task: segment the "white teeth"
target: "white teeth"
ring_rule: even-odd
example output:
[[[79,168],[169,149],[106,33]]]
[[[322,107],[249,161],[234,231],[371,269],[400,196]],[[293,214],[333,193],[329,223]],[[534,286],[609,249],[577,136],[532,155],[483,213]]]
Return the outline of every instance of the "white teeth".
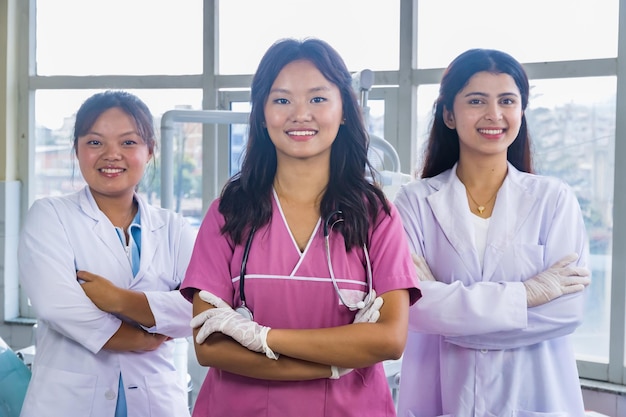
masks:
[[[493,135],[495,135],[503,133],[503,129],[479,129],[480,132],[484,134]]]
[[[315,134],[315,131],[291,131],[286,133],[290,134],[288,135],[299,136],[311,136]]]
[[[119,173],[123,171],[123,169],[115,168],[101,168],[100,171],[104,173],[110,174]]]

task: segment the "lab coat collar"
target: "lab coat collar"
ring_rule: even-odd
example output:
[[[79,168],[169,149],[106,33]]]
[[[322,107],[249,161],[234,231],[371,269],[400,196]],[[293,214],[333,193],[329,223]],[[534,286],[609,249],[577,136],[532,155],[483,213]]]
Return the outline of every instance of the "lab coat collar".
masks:
[[[481,268],[477,250],[472,239],[467,238],[475,235],[472,224],[471,213],[468,209],[465,187],[456,175],[457,164],[451,169],[431,179],[430,184],[436,191],[428,196],[427,200],[442,230],[467,267],[471,271],[482,271],[483,280],[490,280],[493,276],[495,270],[507,248],[514,240],[515,235],[519,232],[522,225],[527,220],[531,210],[537,199],[523,184],[522,179],[525,174],[519,171],[509,163],[507,175],[497,195],[489,229],[482,268]]]
[[[142,243],[140,261],[140,268],[134,280],[132,279],[133,275],[128,259],[116,233],[114,227],[110,221],[99,208],[88,186],[85,186],[78,194],[78,203],[82,210],[86,215],[94,220],[93,231],[105,244],[111,251],[113,257],[128,269],[129,277],[133,284],[137,283],[143,276],[147,266],[150,265],[155,255],[160,244],[161,239],[153,239],[154,233],[165,226],[165,220],[160,216],[152,215],[152,210],[154,210],[142,197],[135,193],[135,200],[137,201],[141,220],[141,239]]]

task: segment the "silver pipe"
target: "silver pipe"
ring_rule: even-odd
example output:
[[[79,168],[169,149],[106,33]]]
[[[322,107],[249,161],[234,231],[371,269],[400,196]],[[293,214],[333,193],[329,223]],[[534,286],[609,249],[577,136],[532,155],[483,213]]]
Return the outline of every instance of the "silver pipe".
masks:
[[[175,122],[201,123],[206,124],[248,124],[249,113],[245,112],[236,112],[224,110],[171,110],[164,113],[161,120],[161,205],[163,208],[172,209],[173,205],[174,185],[174,177],[173,166],[174,162],[173,147],[173,135]]]

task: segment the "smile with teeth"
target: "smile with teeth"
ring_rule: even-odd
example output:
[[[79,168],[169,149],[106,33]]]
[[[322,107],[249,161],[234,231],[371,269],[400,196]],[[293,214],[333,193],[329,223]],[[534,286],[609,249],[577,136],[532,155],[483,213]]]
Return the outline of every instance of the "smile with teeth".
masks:
[[[291,131],[287,132],[287,134],[295,136],[311,136],[316,134],[316,131],[311,130],[309,131]]]
[[[113,174],[120,173],[124,171],[124,169],[120,168],[102,168],[101,167],[100,172],[107,174]]]
[[[502,134],[504,131],[504,129],[479,129],[479,132],[483,134],[490,135],[495,135]]]

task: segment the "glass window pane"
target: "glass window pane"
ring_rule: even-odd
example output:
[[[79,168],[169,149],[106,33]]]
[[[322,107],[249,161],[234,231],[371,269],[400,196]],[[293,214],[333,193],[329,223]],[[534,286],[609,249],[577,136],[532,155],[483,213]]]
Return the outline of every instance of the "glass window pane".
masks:
[[[310,1],[274,0],[270,3],[256,0],[228,0],[219,2],[219,74],[250,74],[254,72],[263,54],[272,43],[281,38],[288,37],[302,38],[307,37],[317,37],[329,42],[342,56],[351,71],[366,69],[379,70],[397,70],[399,66],[399,19],[400,7],[399,0],[382,1],[378,0],[322,0]],[[255,36],[252,43],[249,36],[242,36],[242,30]]]
[[[238,125],[231,125],[230,142],[230,175],[234,175],[240,170],[247,142],[248,134],[248,124],[240,124]],[[237,112],[250,112],[250,102],[231,102],[231,110]]]
[[[37,1],[36,61],[38,75],[141,75],[164,74],[168,75],[197,74],[202,73],[202,25],[203,9],[202,0],[188,0],[177,2],[166,0],[103,0],[99,1],[69,0]]]
[[[418,68],[441,68],[447,66],[452,59],[464,50],[477,47],[498,49],[508,52],[522,62],[537,62],[617,57],[617,38],[619,0],[590,1],[586,0],[515,0],[504,2],[500,0],[418,0]]]
[[[526,113],[533,146],[534,165],[538,174],[556,176],[567,182],[576,192],[582,210],[590,241],[590,267],[592,271],[592,282],[588,289],[585,317],[583,324],[573,335],[576,353],[579,359],[608,364],[611,272],[612,256],[612,223],[615,131],[615,101],[616,77],[595,77],[575,79],[531,80],[531,95]],[[432,109],[438,93],[438,85],[423,85],[418,87],[418,161],[416,167],[420,170],[432,117]]]
[[[588,290],[584,323],[574,334],[575,348],[578,358],[595,362],[608,363],[610,298],[612,254],[613,192],[615,137],[615,103],[616,77],[596,77],[591,78],[541,80],[531,81],[532,88],[529,107],[526,112],[529,129],[533,139],[535,164],[538,173],[555,176],[564,180],[573,187],[580,203],[590,240],[592,280]]]
[[[51,195],[63,194],[80,189],[84,184],[72,150],[73,130],[76,112],[84,100],[100,90],[38,90],[36,94],[35,122],[36,121],[35,179],[34,183],[36,198]],[[200,218],[202,214],[202,124],[178,124],[174,136],[174,208],[187,216]],[[127,90],[139,97],[146,103],[153,113],[157,139],[160,139],[160,125],[162,115],[167,111],[175,109],[190,109],[197,110],[201,108],[202,92],[198,90]],[[157,146],[155,161],[149,165],[139,189],[154,205],[160,206],[160,154]]]

